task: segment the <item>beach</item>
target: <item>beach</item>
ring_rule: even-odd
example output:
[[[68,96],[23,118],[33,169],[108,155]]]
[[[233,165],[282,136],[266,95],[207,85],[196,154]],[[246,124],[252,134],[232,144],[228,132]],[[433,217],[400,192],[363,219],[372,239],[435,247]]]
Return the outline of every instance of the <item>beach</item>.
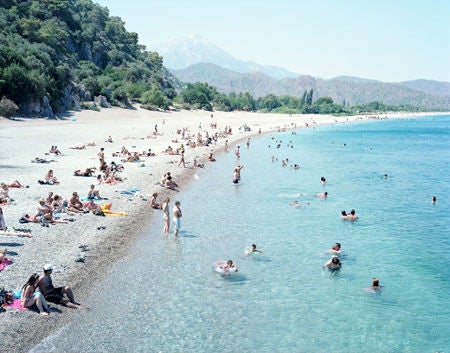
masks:
[[[8,249],[8,257],[14,262],[0,272],[0,286],[12,290],[20,289],[33,272],[41,273],[44,264],[51,263],[64,270],[52,275],[55,286],[71,284],[76,300],[81,303],[89,295],[92,284],[107,274],[112,264],[124,256],[154,216],[160,217],[160,211],[151,208],[148,201],[153,192],[158,192],[159,203],[166,195],[171,198],[170,209],[178,194],[183,192],[195,178],[197,169],[193,164],[194,157],[208,171],[208,154],[212,152],[220,164],[220,156],[227,140],[231,154],[236,145],[244,142],[246,138],[272,132],[325,124],[343,123],[372,118],[397,118],[408,117],[413,114],[384,114],[380,116],[364,116],[340,117],[317,115],[284,115],[236,112],[231,113],[198,111],[162,112],[150,112],[137,107],[132,110],[104,109],[100,112],[84,111],[68,114],[61,120],[30,119],[0,120],[0,138],[3,148],[0,163],[2,182],[9,183],[16,179],[30,188],[10,188],[9,193],[14,202],[2,207],[7,227],[32,229],[31,238],[0,236],[0,246]],[[101,195],[109,199],[98,203],[111,202],[113,211],[126,212],[126,217],[102,217],[91,214],[70,215],[68,224],[56,224],[44,227],[37,223],[20,224],[18,220],[22,215],[35,213],[39,199],[46,197],[49,191],[68,199],[75,191],[82,196],[87,194],[90,184],[95,184]],[[40,341],[73,317],[75,310],[55,305],[51,306],[61,311],[44,318],[34,312],[10,309],[0,314],[1,320],[2,350],[9,352],[27,351]],[[98,153],[102,146],[105,150],[105,159],[108,163],[113,160],[124,165],[124,171],[119,174],[125,180],[115,185],[97,184],[95,177],[73,177],[74,170],[99,166]],[[187,143],[176,130],[186,128],[193,141],[199,132],[204,138],[206,130],[211,135],[218,131],[221,137],[209,146],[185,147],[186,169],[178,165],[181,156],[162,153],[169,145],[175,149],[182,143]],[[156,156],[142,157],[142,162],[121,162],[122,156],[112,157],[113,153],[121,150],[123,145],[131,152],[153,151]],[[170,190],[157,184],[163,174],[169,171],[173,175],[179,191]],[[40,185],[38,182],[50,168],[61,182],[59,185]],[[90,251],[82,253],[87,256],[85,262],[74,262],[82,244],[88,245]],[[50,147],[56,145],[63,155],[48,155]],[[30,162],[37,157],[56,161],[40,164]],[[231,128],[231,134],[223,134],[225,127]],[[105,142],[110,135],[114,142]],[[250,131],[245,131],[244,126],[250,127]],[[70,149],[83,146],[83,149]]]

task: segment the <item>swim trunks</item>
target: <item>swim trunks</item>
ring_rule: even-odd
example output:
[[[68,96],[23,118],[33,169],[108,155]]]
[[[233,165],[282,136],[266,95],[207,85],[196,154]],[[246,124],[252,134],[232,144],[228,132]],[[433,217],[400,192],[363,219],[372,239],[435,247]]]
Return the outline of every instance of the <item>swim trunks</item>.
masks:
[[[174,216],[173,220],[173,224],[174,224],[176,229],[179,230],[181,229],[181,222],[180,218],[175,218]]]

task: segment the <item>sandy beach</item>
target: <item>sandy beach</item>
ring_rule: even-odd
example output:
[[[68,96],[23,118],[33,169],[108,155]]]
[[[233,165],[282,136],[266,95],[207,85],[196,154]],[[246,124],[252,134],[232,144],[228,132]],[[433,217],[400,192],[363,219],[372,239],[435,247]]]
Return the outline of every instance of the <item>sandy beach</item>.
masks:
[[[208,155],[212,152],[220,164],[220,154],[225,152],[226,141],[232,153],[235,145],[247,138],[276,131],[306,127],[311,128],[318,124],[344,123],[364,119],[409,117],[416,114],[405,113],[376,116],[339,117],[319,115],[284,115],[238,112],[233,113],[196,111],[164,112],[150,112],[137,107],[133,110],[104,109],[100,112],[84,111],[67,114],[61,120],[27,119],[8,120],[0,118],[0,140],[2,144],[2,152],[0,156],[1,182],[10,183],[16,179],[29,188],[9,188],[9,195],[14,201],[2,207],[6,224],[9,229],[24,228],[31,230],[31,238],[0,235],[0,247],[7,247],[7,257],[14,262],[0,271],[0,287],[10,290],[19,290],[33,272],[41,273],[44,264],[49,263],[62,270],[52,275],[54,286],[71,285],[77,301],[83,304],[83,299],[90,295],[92,284],[107,273],[111,264],[122,257],[152,219],[161,212],[150,207],[149,201],[153,192],[158,192],[159,203],[166,195],[171,197],[171,208],[178,193],[183,192],[195,178],[194,158],[208,170]],[[49,317],[43,317],[35,312],[10,309],[0,314],[1,322],[2,352],[25,352],[73,317],[75,310],[52,304],[53,311]],[[115,217],[103,217],[90,214],[67,215],[72,220],[65,224],[55,224],[45,227],[38,223],[19,223],[19,218],[25,214],[34,214],[40,200],[50,192],[60,195],[66,201],[75,191],[82,197],[87,195],[90,184],[95,184],[101,196],[108,198],[97,202],[103,204],[110,201],[113,211],[125,212],[127,216]],[[124,171],[118,174],[125,180],[115,185],[98,184],[95,177],[99,172],[98,152],[103,146],[106,163],[114,162],[124,164]],[[208,146],[189,147],[189,139],[182,139],[182,135],[176,132],[184,128],[195,142],[199,133],[205,138],[206,131],[211,136],[217,132],[220,138]],[[113,156],[125,146],[130,152],[153,151],[155,156],[145,157],[139,162],[122,162],[123,156]],[[169,171],[179,187],[177,192],[157,185],[163,174]],[[185,144],[186,167],[179,166],[180,156],[163,153],[170,146],[175,149],[181,144]],[[57,185],[42,185],[38,183],[50,168],[61,183]],[[94,177],[80,177],[72,175],[75,169],[83,170],[92,167],[98,168]],[[85,262],[75,262],[83,243],[91,250],[81,253],[85,256]],[[50,147],[56,145],[62,155],[48,154]],[[30,163],[37,157],[55,161],[48,163]],[[231,134],[224,133],[226,127],[232,130]],[[110,135],[114,142],[105,142]],[[82,149],[71,149],[77,146],[86,146]],[[250,131],[245,131],[244,126],[250,127]],[[130,193],[131,188],[139,191]]]

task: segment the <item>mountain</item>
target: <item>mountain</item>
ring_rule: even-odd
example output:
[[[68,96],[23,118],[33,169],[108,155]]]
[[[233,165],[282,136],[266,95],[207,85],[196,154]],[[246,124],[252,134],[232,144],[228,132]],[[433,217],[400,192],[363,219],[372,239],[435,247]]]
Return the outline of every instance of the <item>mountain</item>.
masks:
[[[364,78],[349,76],[340,76],[336,77],[329,80],[340,81],[345,81],[359,83],[377,82],[381,82],[381,81]]]
[[[418,79],[420,80],[406,81],[398,83],[398,85],[409,88],[432,95],[445,96],[450,96],[450,82],[446,82],[430,80]]]
[[[166,44],[157,46],[153,49],[163,56],[163,63],[168,69],[175,70],[184,69],[192,65],[200,63],[211,63],[239,73],[246,73],[261,72],[273,78],[279,79],[298,76],[298,74],[277,66],[269,65],[263,65],[250,61],[244,61],[237,59],[219,47],[207,41],[198,35],[192,35],[187,37],[176,39]]]
[[[243,74],[212,64],[196,64],[181,70],[171,70],[172,74],[184,82],[190,83],[199,82],[206,82],[210,85],[216,87],[220,92],[227,93],[249,92],[255,98],[265,96],[269,94],[282,95],[302,96],[305,90],[314,89],[314,99],[325,96],[331,97],[338,104],[345,102],[351,105],[357,105],[377,101],[394,105],[410,105],[429,109],[450,110],[450,96],[429,94],[397,83],[388,83],[379,81],[347,77],[324,80],[305,75],[278,80],[260,72]]]

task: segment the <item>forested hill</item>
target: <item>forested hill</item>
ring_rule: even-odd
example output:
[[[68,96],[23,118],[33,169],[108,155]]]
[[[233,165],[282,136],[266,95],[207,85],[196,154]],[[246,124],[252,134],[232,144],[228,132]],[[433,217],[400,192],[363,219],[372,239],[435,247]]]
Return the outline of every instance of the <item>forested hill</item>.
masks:
[[[108,10],[89,0],[2,0],[0,4],[0,98],[4,97],[18,105],[22,113],[53,117],[53,112],[80,107],[93,100],[93,96],[104,95],[109,102],[120,105],[127,105],[130,98],[150,97],[168,101],[175,96],[176,79],[163,67],[162,58],[158,53],[146,51],[144,46],[138,44],[138,34],[125,31],[124,22],[118,17],[109,16]],[[108,104],[103,100],[102,104]]]

